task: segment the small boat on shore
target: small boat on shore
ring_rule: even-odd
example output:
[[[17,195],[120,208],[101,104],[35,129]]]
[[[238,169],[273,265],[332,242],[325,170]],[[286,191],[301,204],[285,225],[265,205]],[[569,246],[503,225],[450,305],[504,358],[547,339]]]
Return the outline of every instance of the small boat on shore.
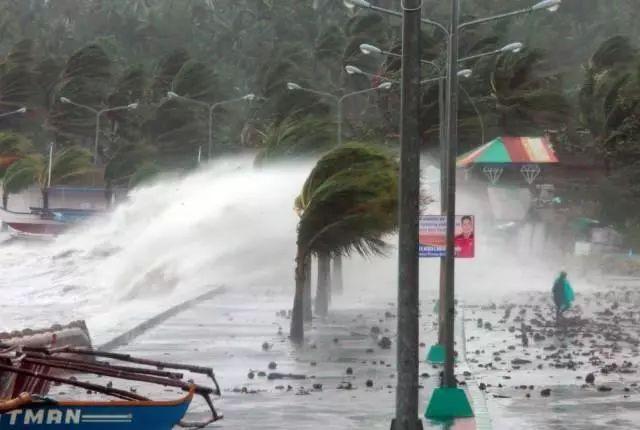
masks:
[[[34,210],[30,212],[15,212],[6,210],[0,208],[0,219],[7,228],[10,235],[14,237],[35,238],[51,238],[60,234],[70,226],[66,223],[55,219],[53,215],[49,216],[45,216],[42,211]]]
[[[0,208],[0,220],[7,228],[11,236],[15,237],[44,239],[51,238],[63,233],[71,227],[105,211],[101,210],[91,210],[68,208],[57,208],[45,210],[38,208],[32,207],[30,212],[14,212]]]
[[[193,389],[187,395],[174,401],[141,401],[135,400],[104,402],[92,402],[56,401],[49,398],[35,397],[25,394],[17,398],[6,401],[0,403],[0,429],[33,429],[35,425],[39,428],[71,428],[96,430],[133,429],[172,430],[175,425],[179,425],[189,406],[194,395]]]
[[[137,358],[130,355],[96,351],[89,348],[62,347],[56,348],[20,346],[0,344],[0,385],[6,386],[21,377],[42,381],[39,394],[29,390],[0,399],[0,430],[45,428],[71,428],[99,430],[116,428],[137,429],[170,430],[177,426],[188,428],[202,428],[222,418],[215,409],[211,399],[211,395],[220,395],[220,389],[211,368]],[[92,382],[81,382],[78,377],[88,374],[180,389],[187,394],[181,397],[168,400],[152,400],[131,389],[127,390],[114,388],[112,382],[103,385]],[[116,400],[59,399],[54,396],[46,396],[50,384],[62,385],[79,389],[71,392],[103,395]],[[191,422],[183,419],[196,394],[204,399],[211,412],[211,417],[203,421]],[[214,383],[213,388],[196,384],[191,379],[186,380],[183,371],[207,376]],[[75,375],[71,377],[59,376],[61,372]]]

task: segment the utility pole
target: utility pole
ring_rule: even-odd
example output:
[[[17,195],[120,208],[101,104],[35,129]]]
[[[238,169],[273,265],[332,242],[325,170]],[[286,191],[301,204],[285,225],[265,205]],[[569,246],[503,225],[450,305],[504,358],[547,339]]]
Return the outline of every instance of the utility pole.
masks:
[[[439,81],[439,125],[440,163],[440,187],[441,215],[446,213],[447,209],[447,171],[448,167],[447,158],[447,149],[446,142],[448,141],[446,128],[448,123],[446,119],[447,113],[447,108],[445,105],[445,87],[446,79]],[[443,299],[446,295],[446,276],[445,274],[446,258],[441,256],[440,261],[439,288],[438,319],[438,341],[437,346],[444,348],[445,336],[446,303]]]
[[[454,328],[455,310],[454,306],[455,290],[455,225],[456,203],[456,163],[458,140],[458,70],[459,0],[452,0],[449,49],[448,58],[449,62],[447,72],[447,102],[446,106],[447,114],[447,140],[448,144],[446,159],[446,216],[447,222],[445,268],[445,302],[446,310],[444,331],[445,351],[445,362],[443,384],[444,388],[456,388],[454,372]]]
[[[421,421],[418,417],[419,341],[419,272],[418,237],[420,189],[420,145],[419,114],[421,89],[420,80],[420,50],[421,0],[403,0],[402,74],[401,93],[401,130],[399,225],[399,239],[397,361],[396,415],[391,427],[395,430],[417,430],[422,428]]]

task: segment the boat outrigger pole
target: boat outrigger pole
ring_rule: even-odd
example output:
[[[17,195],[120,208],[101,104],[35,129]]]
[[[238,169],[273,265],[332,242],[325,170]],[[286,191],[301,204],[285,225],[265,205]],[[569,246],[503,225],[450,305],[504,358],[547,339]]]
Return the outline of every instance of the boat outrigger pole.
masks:
[[[64,347],[55,348],[23,347],[23,351],[39,352],[48,355],[62,354],[85,355],[96,357],[108,358],[116,360],[128,362],[155,367],[160,370],[166,369],[185,370],[197,374],[202,374],[210,378],[216,387],[212,394],[221,395],[220,388],[215,377],[213,369],[208,367],[199,366],[153,360],[134,357],[128,354],[97,351],[84,348]]]

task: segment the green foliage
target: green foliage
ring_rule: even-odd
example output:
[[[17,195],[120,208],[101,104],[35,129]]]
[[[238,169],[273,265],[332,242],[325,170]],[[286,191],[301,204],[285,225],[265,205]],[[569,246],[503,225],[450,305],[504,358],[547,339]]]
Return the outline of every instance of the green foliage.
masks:
[[[640,113],[640,57],[637,51],[626,39],[616,36],[604,42],[594,55],[585,69],[585,78],[580,94],[581,119],[596,141],[597,147],[610,163],[623,167],[640,161],[640,152],[636,144],[640,129],[639,117]]]
[[[320,185],[326,182],[328,179],[337,174],[359,164],[368,163],[376,164],[377,163],[384,164],[390,162],[390,156],[387,152],[359,143],[352,142],[327,153],[318,161],[305,182],[301,193],[296,203],[296,208],[299,212],[303,212],[308,205],[313,195]]]
[[[38,172],[39,173],[42,161],[33,156],[28,158],[24,158],[13,163],[6,171],[3,180],[3,192],[6,194],[18,193],[28,188],[39,180]]]
[[[156,148],[162,164],[166,166],[187,167],[195,166],[198,146],[206,143],[206,122],[198,118],[198,114],[202,112],[202,107],[174,99],[170,99],[160,105],[155,112],[155,116],[147,126],[150,130],[151,140]]]
[[[525,50],[517,54],[501,55],[498,59],[491,80],[492,94],[495,98],[499,124],[506,134],[515,136],[540,135],[546,130],[561,127],[565,125],[571,113],[571,106],[562,91],[561,82],[558,76],[545,71],[542,54],[534,51]]]
[[[133,176],[141,174],[137,171],[155,158],[156,154],[155,148],[145,145],[127,144],[120,147],[106,165],[104,176],[106,182],[112,185],[125,185],[134,182],[138,184],[139,180],[132,181]]]
[[[328,253],[332,255],[343,255],[354,251],[362,255],[379,254],[384,253],[386,245],[381,237],[395,229],[397,221],[398,177],[399,166],[395,158],[383,150],[361,144],[347,144],[332,150],[321,159],[311,173],[304,186],[301,194],[296,200],[296,206],[300,216],[298,231],[298,245],[307,253]]]
[[[181,48],[175,50],[163,58],[159,63],[156,71],[152,88],[154,94],[154,98],[158,99],[166,96],[167,92],[172,90],[172,84],[175,77],[184,65],[190,58],[190,54],[185,49]]]
[[[291,158],[306,157],[322,153],[332,146],[336,144],[336,126],[334,122],[326,119],[309,116],[301,119],[291,117],[280,123],[274,123],[262,133],[261,149],[256,157],[257,164]]]
[[[147,183],[152,180],[161,173],[161,168],[156,164],[152,162],[145,162],[137,168],[131,177],[128,184],[129,188],[133,188]]]
[[[33,144],[28,138],[21,134],[13,132],[0,132],[0,156],[23,156],[33,151]]]
[[[62,76],[54,91],[56,101],[49,115],[49,121],[54,130],[60,135],[68,138],[81,137],[90,137],[94,135],[95,119],[95,114],[88,110],[71,104],[61,103],[60,98],[65,97],[77,103],[99,110],[104,104],[109,89],[111,76],[111,61],[101,47],[96,44],[88,44],[74,53],[68,60],[62,72]]]
[[[210,102],[223,99],[221,92],[221,87],[212,69],[205,63],[193,60],[190,60],[183,64],[174,79],[173,86],[173,90],[180,95],[198,100]]]
[[[3,182],[4,187],[8,193],[17,193],[35,184],[43,190],[47,188],[48,178],[48,158],[40,154],[31,154],[13,163],[6,171]],[[87,150],[76,147],[68,147],[56,153],[53,158],[51,168],[51,184],[64,184],[65,182],[85,174],[92,170],[91,155]]]

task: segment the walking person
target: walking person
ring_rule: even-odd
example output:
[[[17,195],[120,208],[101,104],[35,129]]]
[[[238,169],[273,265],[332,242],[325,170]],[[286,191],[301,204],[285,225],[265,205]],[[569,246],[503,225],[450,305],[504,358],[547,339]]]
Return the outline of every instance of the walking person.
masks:
[[[574,292],[567,278],[567,273],[563,270],[553,284],[552,293],[554,302],[556,309],[556,325],[560,325],[563,312],[569,309],[574,299]]]

